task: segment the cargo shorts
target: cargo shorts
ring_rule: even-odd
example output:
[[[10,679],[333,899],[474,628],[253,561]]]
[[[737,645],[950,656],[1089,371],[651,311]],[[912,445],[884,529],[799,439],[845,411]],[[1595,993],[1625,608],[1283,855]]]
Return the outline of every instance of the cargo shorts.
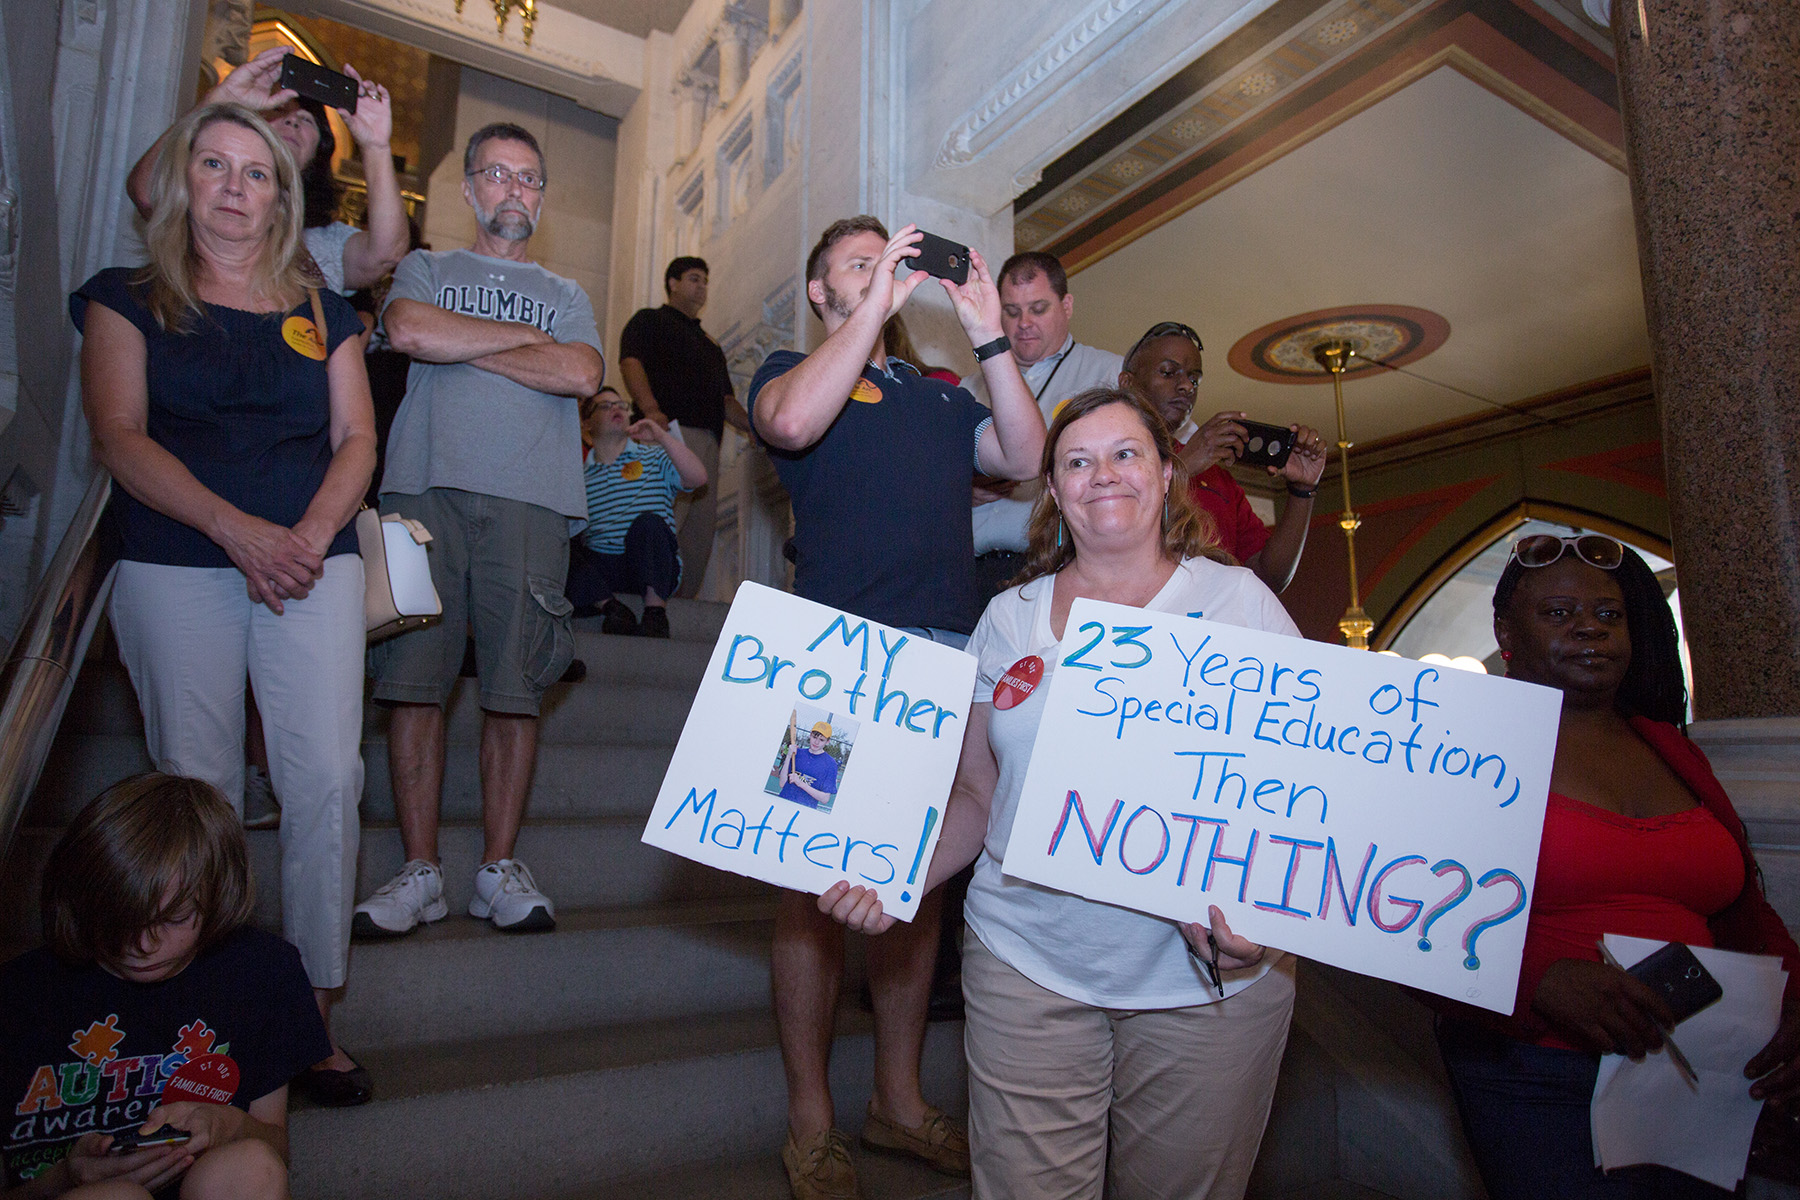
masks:
[[[373,645],[369,652],[376,701],[444,705],[458,676],[469,631],[473,632],[481,709],[505,714],[537,716],[544,691],[561,676],[575,655],[571,605],[564,593],[568,561],[568,519],[550,509],[521,501],[454,489],[434,488],[417,495],[383,494],[382,509],[420,521],[433,535],[427,549],[433,581],[443,605],[442,620]]]

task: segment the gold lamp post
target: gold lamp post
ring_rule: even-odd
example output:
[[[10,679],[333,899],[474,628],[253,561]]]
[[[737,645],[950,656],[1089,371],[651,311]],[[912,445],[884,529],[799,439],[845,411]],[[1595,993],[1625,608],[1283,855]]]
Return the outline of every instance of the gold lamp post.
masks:
[[[1313,347],[1312,354],[1324,369],[1331,373],[1334,391],[1344,508],[1338,520],[1346,539],[1350,604],[1337,623],[1348,647],[1366,650],[1374,625],[1361,606],[1354,545],[1354,533],[1360,525],[1360,518],[1353,508],[1350,483],[1349,454],[1352,444],[1347,437],[1341,378],[1355,354],[1354,344],[1346,340],[1334,339],[1320,342]]]

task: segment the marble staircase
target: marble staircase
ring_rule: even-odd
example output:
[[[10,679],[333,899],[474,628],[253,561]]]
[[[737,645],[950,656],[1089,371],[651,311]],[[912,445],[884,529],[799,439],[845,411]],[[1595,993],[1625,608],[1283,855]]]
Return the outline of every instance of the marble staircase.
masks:
[[[460,684],[450,706],[443,845],[450,918],[402,940],[356,944],[336,1032],[376,1077],[376,1101],[351,1111],[293,1106],[293,1193],[302,1200],[428,1196],[584,1200],[619,1197],[782,1198],[788,1193],[776,1153],[784,1133],[785,1093],[769,1000],[768,956],[773,894],[767,886],[646,848],[638,838],[725,614],[724,605],[675,603],[670,642],[600,636],[597,622],[577,623],[588,678],[548,696],[529,814],[518,851],[560,910],[555,933],[507,936],[463,915],[480,849],[476,706],[472,680]],[[1431,1200],[1482,1195],[1463,1148],[1422,1007],[1392,986],[1303,963],[1295,1024],[1251,1193],[1256,1200]],[[0,877],[0,949],[35,941],[37,880],[43,857],[70,814],[107,783],[148,766],[133,694],[117,660],[101,650],[86,665],[51,759]],[[359,895],[384,882],[403,860],[387,773],[385,712],[371,705],[364,740],[366,771]],[[832,1074],[841,1125],[854,1132],[867,1099],[872,1048],[868,1016],[855,1005],[862,964],[854,938]],[[903,1161],[857,1152],[868,1200],[968,1196],[968,1185]],[[932,1025],[926,1045],[927,1094],[954,1113],[966,1106],[959,1023]],[[249,834],[259,887],[258,923],[280,927],[276,833]]]

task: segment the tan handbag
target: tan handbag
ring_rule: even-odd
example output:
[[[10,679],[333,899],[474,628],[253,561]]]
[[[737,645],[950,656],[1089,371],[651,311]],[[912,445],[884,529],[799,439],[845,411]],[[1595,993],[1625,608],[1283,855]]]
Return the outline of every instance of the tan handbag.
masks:
[[[442,616],[442,604],[431,578],[426,546],[433,538],[420,522],[395,514],[382,515],[366,506],[357,513],[356,530],[365,572],[365,625],[369,642],[426,625]]]
[[[442,616],[442,603],[432,581],[426,547],[433,537],[420,522],[394,514],[384,516],[364,505],[354,521],[365,572],[365,626],[368,640],[375,641],[430,623]],[[329,345],[328,332],[318,289],[307,288],[315,326],[321,347]]]

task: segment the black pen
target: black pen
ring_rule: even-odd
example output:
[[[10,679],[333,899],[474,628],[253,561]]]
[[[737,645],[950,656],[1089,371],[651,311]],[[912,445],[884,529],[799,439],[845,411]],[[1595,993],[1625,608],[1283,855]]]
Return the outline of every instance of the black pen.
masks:
[[[1217,965],[1218,947],[1210,929],[1207,934],[1207,944],[1213,956],[1210,961],[1199,953],[1192,942],[1184,941],[1191,956],[1204,967],[1205,973],[1222,1000],[1225,995]]]

